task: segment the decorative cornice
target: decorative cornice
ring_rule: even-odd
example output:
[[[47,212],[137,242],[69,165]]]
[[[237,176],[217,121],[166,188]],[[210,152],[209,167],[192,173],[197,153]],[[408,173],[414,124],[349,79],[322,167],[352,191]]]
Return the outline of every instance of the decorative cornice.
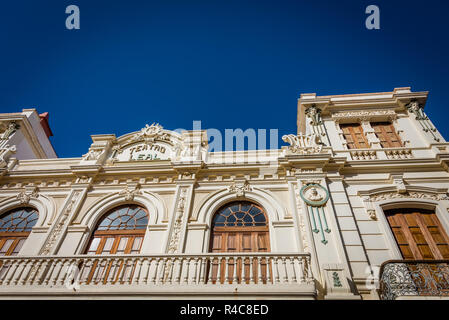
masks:
[[[403,193],[391,192],[378,194],[370,196],[370,200],[374,202],[382,201],[386,200],[403,199],[411,198],[413,199],[434,200],[434,201],[449,200],[449,198],[447,194],[432,194],[420,192],[407,192],[407,191]]]
[[[364,120],[369,120],[374,117],[387,117],[391,119],[395,119],[397,116],[396,112],[393,110],[375,110],[371,111],[350,111],[333,113],[332,115],[332,119],[338,121],[345,119],[357,120],[356,119],[363,121]]]

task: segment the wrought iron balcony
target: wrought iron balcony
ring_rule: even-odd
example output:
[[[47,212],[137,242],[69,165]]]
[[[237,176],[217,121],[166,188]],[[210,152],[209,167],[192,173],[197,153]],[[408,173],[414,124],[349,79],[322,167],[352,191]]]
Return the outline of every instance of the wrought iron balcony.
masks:
[[[399,298],[408,299],[419,296],[422,297],[438,297],[445,296],[449,297],[449,260],[393,260],[383,263],[380,269],[379,279],[380,283],[380,296],[382,300],[394,300]]]
[[[236,253],[211,253],[191,255],[186,254],[140,255],[100,255],[13,257],[0,257],[0,295],[6,296],[15,295],[59,295],[64,296],[83,295],[122,294],[159,296],[157,295],[196,296],[206,295],[213,296],[221,296],[242,294],[248,296],[272,295],[287,296],[304,296],[313,297],[316,291],[310,265],[310,254]]]

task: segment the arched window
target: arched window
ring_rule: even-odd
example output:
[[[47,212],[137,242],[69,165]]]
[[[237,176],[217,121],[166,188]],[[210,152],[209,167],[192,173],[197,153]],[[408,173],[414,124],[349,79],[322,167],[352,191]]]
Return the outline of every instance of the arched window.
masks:
[[[86,251],[87,254],[136,254],[140,252],[143,239],[148,221],[148,212],[143,208],[137,205],[131,204],[127,204],[115,208],[108,212],[100,221],[97,226]]]
[[[210,245],[210,251],[214,253],[249,252],[270,252],[268,221],[265,211],[262,207],[252,202],[246,201],[234,201],[223,206],[216,211],[212,220],[212,229]],[[228,274],[237,274],[237,282],[244,281],[249,282],[250,263],[250,259],[237,258],[235,262],[231,258],[228,265]],[[226,267],[223,261],[218,269],[218,260],[212,264],[212,282],[216,281],[217,274],[220,269],[222,284],[226,271]],[[261,267],[262,281],[266,283],[268,270],[267,265],[268,261],[263,257],[260,265]],[[257,271],[256,262],[254,259],[253,273],[255,277]],[[233,269],[237,266],[237,270]]]
[[[262,208],[257,205],[250,202],[244,201],[239,201],[228,204],[218,210],[214,217],[213,223],[213,227],[267,227],[267,220],[264,212]]]
[[[22,207],[11,210],[0,216],[0,256],[13,256],[17,255],[30,233],[33,226],[37,223],[38,217],[38,212],[34,208],[26,207]]]

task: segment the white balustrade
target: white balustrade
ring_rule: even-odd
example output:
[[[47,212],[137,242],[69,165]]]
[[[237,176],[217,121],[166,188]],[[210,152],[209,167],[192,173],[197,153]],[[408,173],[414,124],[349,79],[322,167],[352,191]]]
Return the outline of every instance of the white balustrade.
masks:
[[[96,256],[90,255],[66,257],[54,256],[16,257],[0,257],[0,288],[27,286],[52,288],[56,287],[87,286],[137,286],[192,285],[219,286],[228,285],[251,286],[306,284],[314,283],[311,271],[309,254],[239,253],[211,253],[194,255],[182,254],[169,254],[153,256],[135,255],[122,255]]]

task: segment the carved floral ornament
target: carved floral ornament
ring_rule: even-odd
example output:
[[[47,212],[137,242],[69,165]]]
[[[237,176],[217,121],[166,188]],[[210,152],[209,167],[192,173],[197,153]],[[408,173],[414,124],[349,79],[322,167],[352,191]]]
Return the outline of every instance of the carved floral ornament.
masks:
[[[425,200],[438,201],[449,200],[449,196],[445,193],[430,192],[418,191],[408,191],[405,189],[398,189],[397,191],[385,192],[367,195],[362,195],[362,199],[364,203],[368,216],[373,220],[377,220],[376,210],[374,206],[375,202],[392,200],[411,199]]]
[[[156,139],[164,140],[166,141],[170,141],[170,138],[168,134],[163,132],[163,127],[159,124],[154,122],[151,126],[149,125],[148,124],[132,137],[128,140],[133,141],[139,141],[152,142]]]
[[[16,153],[17,150],[15,145],[9,146],[11,145],[6,145],[5,147],[1,148],[0,149],[0,168],[5,168],[8,164],[8,162],[12,154]]]
[[[282,140],[290,144],[287,149],[290,153],[295,154],[303,155],[321,153],[323,145],[319,135],[314,133],[315,134],[306,135],[302,133],[296,135],[292,134],[282,136]]]
[[[420,192],[409,191],[409,192],[400,193],[394,192],[383,193],[369,196],[370,201],[375,202],[387,200],[402,199],[406,198],[419,199],[439,201],[444,200],[449,200],[449,198],[447,194],[436,194]]]
[[[138,195],[142,194],[141,190],[140,189],[140,184],[137,184],[133,185],[129,184],[125,186],[125,188],[121,191],[118,194],[124,196],[126,202],[127,201],[132,201],[136,195]]]
[[[396,119],[397,115],[395,111],[393,110],[376,110],[372,111],[353,111],[339,112],[332,114],[332,119],[338,122],[344,119],[359,120],[363,121],[364,120],[369,120],[374,117],[386,117],[392,120]]]
[[[39,196],[37,187],[35,187],[30,190],[24,190],[19,193],[16,198],[19,200],[20,204],[23,205],[29,204],[31,198],[38,198]]]
[[[20,128],[20,127],[15,121],[11,121],[5,126],[3,130],[0,134],[0,140],[7,140],[14,132]]]
[[[251,191],[251,188],[248,181],[246,180],[242,182],[234,182],[230,187],[229,185],[228,191],[231,193],[236,193],[236,197],[243,197],[245,196],[245,192]]]

